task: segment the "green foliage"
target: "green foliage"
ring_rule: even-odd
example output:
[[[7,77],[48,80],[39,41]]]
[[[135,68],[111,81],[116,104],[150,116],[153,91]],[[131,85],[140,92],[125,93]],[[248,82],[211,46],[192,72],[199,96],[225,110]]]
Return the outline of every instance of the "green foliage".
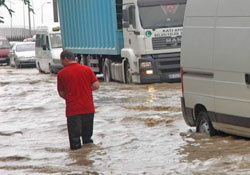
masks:
[[[11,17],[14,12],[6,3],[6,0],[0,0],[0,7],[3,6],[9,13]],[[34,11],[30,3],[30,0],[23,0],[24,4],[27,5],[30,12],[34,13]],[[4,23],[4,17],[0,16],[0,23]]]

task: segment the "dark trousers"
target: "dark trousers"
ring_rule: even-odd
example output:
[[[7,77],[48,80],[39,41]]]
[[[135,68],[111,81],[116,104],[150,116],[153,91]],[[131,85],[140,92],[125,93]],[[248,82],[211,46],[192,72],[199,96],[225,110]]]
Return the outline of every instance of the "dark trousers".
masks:
[[[67,117],[67,123],[70,146],[70,149],[73,150],[81,148],[81,143],[80,136],[82,139],[82,143],[85,144],[89,143],[93,143],[93,140],[91,139],[93,132],[93,125],[94,113],[90,113],[92,114],[83,114],[71,116]]]

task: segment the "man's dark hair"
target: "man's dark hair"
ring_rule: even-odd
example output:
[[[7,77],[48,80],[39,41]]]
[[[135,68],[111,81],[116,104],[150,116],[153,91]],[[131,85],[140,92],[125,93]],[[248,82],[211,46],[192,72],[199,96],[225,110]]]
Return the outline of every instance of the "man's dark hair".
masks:
[[[66,59],[64,58],[67,57],[69,61],[75,61],[75,58],[73,53],[69,50],[65,50],[61,52],[60,56],[62,59]]]

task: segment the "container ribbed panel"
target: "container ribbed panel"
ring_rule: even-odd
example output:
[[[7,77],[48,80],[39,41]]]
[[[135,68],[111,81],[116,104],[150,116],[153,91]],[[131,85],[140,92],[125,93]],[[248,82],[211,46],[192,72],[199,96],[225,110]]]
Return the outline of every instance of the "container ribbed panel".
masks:
[[[114,54],[112,55],[120,54],[120,51],[123,47],[123,35],[122,30],[118,30],[117,27],[116,4],[116,0],[59,0],[59,4],[60,22],[62,31],[62,35],[64,48],[69,49],[76,53],[89,54]]]

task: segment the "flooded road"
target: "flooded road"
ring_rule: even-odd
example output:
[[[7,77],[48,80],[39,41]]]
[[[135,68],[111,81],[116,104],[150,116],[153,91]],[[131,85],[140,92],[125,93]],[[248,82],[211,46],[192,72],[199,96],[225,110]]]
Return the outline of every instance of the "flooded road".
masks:
[[[85,146],[81,149],[76,151],[70,151],[67,132],[64,101],[58,97],[56,89],[56,75],[49,75],[39,74],[36,69],[16,69],[1,65],[0,70],[0,175],[82,175],[107,175],[111,174],[118,175],[133,174],[150,175],[180,174],[191,175],[216,174],[221,175],[250,174],[250,141],[242,138],[226,135],[211,137],[196,133],[187,126],[183,120],[180,106],[181,84],[175,84],[127,85],[116,83],[107,83],[101,82],[101,89],[93,93],[96,109],[93,140],[94,144]]]

